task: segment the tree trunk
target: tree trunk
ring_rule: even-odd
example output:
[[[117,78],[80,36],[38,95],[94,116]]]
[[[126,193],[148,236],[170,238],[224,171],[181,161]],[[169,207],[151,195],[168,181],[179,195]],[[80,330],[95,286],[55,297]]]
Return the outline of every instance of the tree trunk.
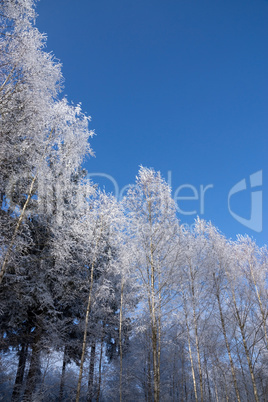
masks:
[[[157,323],[157,340],[158,344],[157,357],[157,390],[158,400],[160,400],[160,376],[161,348],[161,335],[162,337],[161,328],[161,306],[162,302],[161,297],[161,293],[160,291],[158,292],[159,300]],[[159,289],[161,289],[161,285],[160,280],[159,278]],[[160,275],[159,273],[159,277],[160,279]]]
[[[67,360],[67,356],[66,347],[65,345],[64,350],[63,360],[62,371],[60,384],[59,397],[58,402],[62,402],[63,398],[63,394],[65,382],[65,375]]]
[[[181,372],[182,370],[181,379],[181,392],[182,398],[179,398],[183,400],[183,401],[187,401],[188,397],[187,382],[185,372],[185,358],[184,351],[184,347],[185,346],[181,347],[181,352],[182,350],[181,357],[181,365],[182,363]]]
[[[200,391],[201,395],[200,398],[201,402],[203,402],[204,398],[203,397],[203,382],[202,373],[201,360],[199,343],[198,332],[196,316],[196,307],[195,309],[196,303],[195,297],[194,278],[191,263],[189,265],[190,269],[191,287],[191,292],[193,308],[193,317],[195,333],[195,340],[197,352],[198,364],[199,373]]]
[[[123,359],[122,340],[122,328],[123,310],[123,297],[124,285],[124,281],[122,278],[121,289],[120,308],[119,327],[119,339],[120,357],[120,385],[119,390],[120,398],[120,402],[122,402],[122,384],[123,366]]]
[[[173,402],[175,402],[176,386],[175,370],[176,364],[176,360],[177,358],[176,353],[174,353],[173,362],[172,378],[172,382],[171,393]],[[171,387],[171,384],[170,385]]]
[[[94,274],[94,269],[97,257],[98,244],[99,244],[101,238],[102,232],[102,217],[101,219],[101,229],[100,234],[97,240],[96,245],[95,253],[91,266],[90,282],[90,286],[88,298],[87,310],[86,311],[85,324],[83,340],[81,359],[79,373],[79,374],[76,397],[76,402],[79,402],[80,396],[82,379],[83,369],[84,362],[86,349],[87,333],[88,324],[89,316],[91,308],[93,282]]]
[[[216,402],[219,402],[218,391],[217,385],[215,372],[215,368],[213,368],[213,379],[215,390]]]
[[[228,387],[226,379],[224,372],[223,373],[224,381],[224,385],[226,398],[226,402],[230,401],[229,400],[228,389]]]
[[[245,333],[244,329],[244,325],[241,320],[240,314],[237,306],[236,301],[234,290],[232,288],[233,301],[234,303],[236,316],[240,331],[242,336],[243,344],[247,360],[250,373],[253,387],[254,395],[256,402],[259,402],[258,394],[257,389],[254,373],[249,351],[247,345]]]
[[[208,397],[209,401],[210,402],[211,402],[212,398],[211,397],[211,391],[210,382],[208,370],[208,367],[206,355],[204,352],[204,360],[206,373],[207,381],[208,393],[209,399]]]
[[[159,387],[158,382],[158,350],[157,327],[156,309],[155,302],[155,272],[154,265],[152,257],[153,254],[152,249],[152,243],[151,245],[151,257],[150,262],[151,268],[150,277],[151,275],[150,288],[150,297],[151,304],[150,302],[151,308],[151,337],[152,341],[153,363],[153,367],[154,389],[154,402],[159,402],[159,395],[158,391]]]
[[[33,393],[35,392],[38,381],[39,380],[41,376],[40,359],[40,348],[38,340],[32,347],[32,351],[31,360],[30,366],[27,378],[26,386],[23,399],[26,401],[31,401],[32,399]]]
[[[249,263],[250,271],[252,279],[254,284],[255,290],[257,296],[258,302],[262,317],[262,327],[263,325],[265,339],[266,345],[267,351],[268,349],[268,341],[267,330],[266,325],[267,315],[264,310],[260,294],[256,281],[252,267],[252,265],[253,264]]]
[[[151,367],[151,357],[149,347],[148,349],[148,373],[147,377],[148,391],[148,402],[151,402],[153,400],[152,395],[152,384]]]
[[[190,330],[188,322],[188,316],[186,304],[186,299],[184,291],[182,286],[183,304],[185,319],[186,327],[187,331],[187,335],[188,345],[189,355],[191,366],[192,376],[194,389],[194,393],[196,402],[198,402],[197,390],[196,383],[194,367],[192,353],[190,335]]]
[[[156,272],[154,258],[154,249],[152,237],[150,239],[150,253],[148,257],[147,256],[148,262],[147,274],[148,276],[148,285],[150,288],[150,292],[148,295],[148,300],[151,322],[151,338],[152,342],[153,362],[154,393],[154,402],[159,402],[160,394],[160,352],[161,348],[159,336],[160,336],[160,331],[158,318],[160,318],[160,305],[158,315],[157,317],[156,306]],[[152,226],[152,209],[150,196],[147,202],[148,208],[148,218],[151,228]]]
[[[219,287],[216,280],[215,273],[213,273],[214,281],[216,289],[216,296],[217,298],[220,315],[222,330],[224,337],[229,359],[230,362],[232,375],[235,389],[236,395],[238,402],[241,402],[238,388],[237,383],[233,361],[231,354],[230,346],[228,340],[226,331],[224,318],[222,310],[219,292]]]
[[[101,386],[101,378],[102,362],[103,348],[104,332],[104,327],[103,329],[101,341],[101,345],[99,361],[99,368],[98,385],[97,396],[96,401],[99,402]]]
[[[12,396],[12,401],[18,401],[19,399],[22,386],[25,368],[28,352],[28,344],[26,343],[22,343],[20,352],[19,353],[19,358],[15,383],[14,386]]]
[[[238,347],[238,341],[236,337],[235,336],[236,345],[236,349],[238,358],[240,365],[243,381],[243,382],[245,389],[247,397],[247,402],[250,402],[249,392],[248,390],[247,383],[244,371],[243,365]]]
[[[93,340],[91,346],[90,363],[89,368],[89,372],[88,389],[87,402],[92,402],[94,395],[94,376],[96,349],[96,344],[95,340]]]

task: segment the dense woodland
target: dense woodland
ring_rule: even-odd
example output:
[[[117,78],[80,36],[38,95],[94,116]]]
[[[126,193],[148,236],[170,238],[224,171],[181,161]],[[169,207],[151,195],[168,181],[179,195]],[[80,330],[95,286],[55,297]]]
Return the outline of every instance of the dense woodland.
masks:
[[[191,229],[186,229],[177,218],[175,204],[171,196],[171,190],[157,171],[141,167],[134,184],[121,203],[101,191],[87,179],[87,173],[83,168],[83,159],[94,154],[88,142],[94,133],[89,128],[89,118],[82,113],[80,105],[74,106],[61,95],[62,79],[60,64],[44,50],[45,38],[35,27],[35,0],[0,0],[1,33],[0,40],[0,165],[1,223],[0,242],[0,401],[194,401],[268,401],[267,249],[258,247],[250,237],[238,237],[235,242],[227,239],[211,224],[199,219]]]

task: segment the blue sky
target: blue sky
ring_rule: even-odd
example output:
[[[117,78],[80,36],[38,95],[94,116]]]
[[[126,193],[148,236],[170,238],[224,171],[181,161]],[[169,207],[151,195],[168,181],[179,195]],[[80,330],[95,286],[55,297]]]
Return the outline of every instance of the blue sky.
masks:
[[[89,172],[110,175],[116,182],[120,191],[126,185],[134,182],[140,164],[161,171],[163,177],[171,181],[173,192],[177,197],[181,221],[190,224],[197,215],[213,222],[226,236],[234,238],[237,233],[249,234],[261,245],[267,242],[268,233],[267,204],[268,97],[268,0],[56,0],[41,0],[38,4],[37,28],[48,35],[47,50],[53,52],[63,65],[64,89],[69,101],[82,102],[83,110],[92,117],[91,128],[95,130],[97,135],[91,142],[97,156],[84,163]],[[233,194],[230,202],[231,214],[228,208],[228,195],[232,187],[243,179],[247,189]],[[256,197],[251,200],[250,175],[262,171],[262,183],[252,177]],[[105,186],[107,191],[113,190],[114,186],[108,178],[97,177],[93,179]],[[261,191],[263,196],[262,232],[260,231]],[[181,200],[184,195],[192,198],[187,200]]]

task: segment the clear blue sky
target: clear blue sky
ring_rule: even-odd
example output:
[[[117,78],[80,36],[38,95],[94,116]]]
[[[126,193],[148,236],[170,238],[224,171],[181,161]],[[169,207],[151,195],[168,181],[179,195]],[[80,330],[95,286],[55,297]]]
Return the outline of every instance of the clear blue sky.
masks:
[[[135,180],[139,165],[156,168],[166,178],[170,170],[173,194],[179,186],[186,184],[191,186],[176,192],[178,196],[189,196],[199,198],[190,200],[177,200],[181,211],[195,213],[191,215],[180,214],[181,221],[191,223],[197,215],[211,221],[226,235],[233,238],[239,233],[252,235],[260,245],[267,243],[268,234],[267,201],[268,98],[268,0],[43,0],[38,3],[37,28],[48,35],[47,50],[52,51],[62,63],[65,80],[64,92],[70,101],[82,103],[83,110],[92,117],[91,129],[95,129],[97,135],[91,142],[97,156],[84,163],[89,172],[110,174],[116,181],[120,189]],[[248,189],[232,195],[231,204],[232,212],[245,219],[250,219],[252,209],[260,210],[260,201],[254,198],[252,207],[248,176],[261,170],[263,174],[263,185],[254,189],[263,192],[263,229],[260,233],[247,227],[232,216],[228,210],[228,193],[235,184],[245,178]],[[214,185],[204,195],[204,212],[200,205],[200,185]],[[95,179],[105,185],[109,192],[113,187],[109,179]]]

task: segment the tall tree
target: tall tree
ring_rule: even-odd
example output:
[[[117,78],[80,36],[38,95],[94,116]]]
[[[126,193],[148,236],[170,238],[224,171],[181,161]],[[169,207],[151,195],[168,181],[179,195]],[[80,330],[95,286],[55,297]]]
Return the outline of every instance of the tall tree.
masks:
[[[128,191],[125,203],[131,229],[131,235],[133,238],[133,254],[135,261],[137,272],[137,279],[141,285],[143,301],[146,301],[150,319],[150,334],[153,360],[154,400],[159,402],[160,396],[160,381],[161,349],[163,322],[164,316],[168,309],[168,303],[170,296],[169,288],[174,268],[175,239],[177,234],[178,226],[174,201],[172,200],[169,186],[165,183],[160,174],[151,169],[141,167],[135,185]]]

